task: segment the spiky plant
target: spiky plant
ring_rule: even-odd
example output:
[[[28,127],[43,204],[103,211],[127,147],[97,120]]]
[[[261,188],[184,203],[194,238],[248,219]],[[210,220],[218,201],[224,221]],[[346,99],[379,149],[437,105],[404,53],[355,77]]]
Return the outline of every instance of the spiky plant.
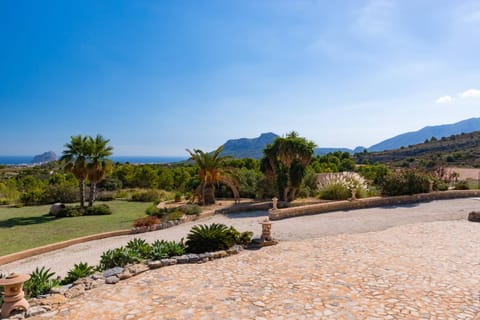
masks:
[[[150,253],[150,259],[157,260],[173,256],[177,256],[181,255],[185,253],[185,249],[182,242],[168,241],[161,240],[161,241],[157,240],[152,243],[152,249]]]
[[[227,249],[235,244],[235,238],[232,234],[232,230],[225,226],[227,225],[214,223],[210,225],[197,225],[192,228],[187,236],[187,240],[186,245],[189,252],[198,253],[214,251]]]
[[[51,288],[58,285],[59,281],[54,278],[56,272],[51,272],[50,269],[43,266],[39,270],[38,266],[30,275],[31,278],[25,282],[24,286],[27,297],[36,297],[43,294],[47,294]]]
[[[147,259],[149,256],[152,249],[152,247],[143,239],[138,238],[134,238],[127,243],[126,248],[134,252],[139,258],[143,259]]]
[[[67,276],[63,279],[61,283],[63,284],[67,284],[72,283],[78,279],[85,277],[86,277],[93,274],[95,270],[93,266],[88,265],[88,263],[86,263],[80,262],[79,264],[75,264],[73,268],[69,270]]]

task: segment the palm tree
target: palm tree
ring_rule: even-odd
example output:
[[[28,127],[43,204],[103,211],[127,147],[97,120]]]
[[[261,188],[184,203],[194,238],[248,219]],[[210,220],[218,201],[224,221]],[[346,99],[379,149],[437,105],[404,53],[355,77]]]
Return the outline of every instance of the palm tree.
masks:
[[[315,146],[314,143],[298,136],[296,132],[292,131],[291,133],[287,134],[285,138],[277,138],[273,144],[268,145],[264,151],[264,156],[261,161],[261,170],[269,181],[277,186],[277,192],[280,199],[286,201],[293,201],[305,175],[305,170],[311,160]]]
[[[60,160],[65,162],[65,166],[66,170],[72,172],[79,182],[80,206],[83,210],[84,206],[85,196],[85,181],[88,175],[87,164],[87,159],[89,155],[88,141],[87,137],[83,137],[81,134],[76,136],[71,136],[71,140],[70,143],[65,144],[65,150],[63,150]]]
[[[200,184],[195,191],[195,195],[199,197],[199,203],[202,205],[215,204],[215,183],[222,183],[228,186],[233,192],[236,201],[239,197],[236,179],[234,178],[232,170],[224,167],[224,161],[225,157],[221,157],[219,156],[224,147],[221,146],[211,153],[206,153],[201,150],[193,149],[193,151],[186,149],[190,155],[191,159],[195,161],[199,168],[199,172]]]
[[[89,136],[87,141],[87,145],[89,153],[89,161],[87,165],[87,177],[90,182],[90,186],[89,207],[93,206],[93,202],[95,201],[96,193],[96,185],[106,177],[112,170],[112,163],[107,157],[111,156],[112,154],[113,147],[107,145],[111,141],[108,139],[104,139],[102,135],[98,135],[94,138]]]

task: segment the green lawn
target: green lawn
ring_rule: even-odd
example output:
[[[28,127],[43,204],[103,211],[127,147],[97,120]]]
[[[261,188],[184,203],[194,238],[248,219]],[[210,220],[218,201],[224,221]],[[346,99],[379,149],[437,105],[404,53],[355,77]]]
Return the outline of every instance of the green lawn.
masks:
[[[116,201],[104,202],[111,207],[113,214],[102,216],[90,216],[63,218],[55,218],[46,215],[49,211],[50,205],[16,208],[12,208],[0,207],[0,256],[24,250],[79,237],[89,235],[105,232],[131,228],[133,221],[139,217],[145,216],[145,209],[152,203],[146,203],[132,202],[116,200]]]

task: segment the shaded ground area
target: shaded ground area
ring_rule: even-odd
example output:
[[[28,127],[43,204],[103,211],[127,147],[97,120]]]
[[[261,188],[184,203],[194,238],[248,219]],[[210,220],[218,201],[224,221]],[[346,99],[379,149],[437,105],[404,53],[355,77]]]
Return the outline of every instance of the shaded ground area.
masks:
[[[469,212],[480,209],[480,200],[475,198],[464,199],[446,200],[394,207],[363,209],[351,211],[337,212],[293,218],[273,222],[273,236],[280,241],[310,239],[345,233],[360,233],[383,230],[395,226],[423,222],[465,219]],[[96,265],[103,251],[124,245],[129,240],[136,237],[143,238],[150,242],[158,239],[171,240],[179,240],[186,236],[191,227],[196,224],[217,222],[235,226],[239,231],[251,230],[259,238],[261,226],[257,223],[267,216],[267,212],[250,212],[224,215],[216,215],[196,222],[186,223],[182,225],[163,230],[141,234],[109,238],[71,246],[67,248],[36,256],[5,265],[0,266],[0,269],[9,272],[29,273],[37,267],[46,266],[59,275],[64,276],[74,263],[87,262],[92,265]]]

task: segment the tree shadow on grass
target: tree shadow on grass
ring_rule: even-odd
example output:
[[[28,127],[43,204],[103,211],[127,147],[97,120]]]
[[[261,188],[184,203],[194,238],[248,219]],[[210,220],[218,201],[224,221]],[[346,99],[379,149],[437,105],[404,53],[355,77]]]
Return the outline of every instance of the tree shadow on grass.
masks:
[[[44,216],[24,217],[19,217],[11,218],[6,220],[0,221],[0,228],[10,228],[16,226],[22,226],[39,224],[49,222],[55,219],[55,217],[47,215],[42,215]]]

